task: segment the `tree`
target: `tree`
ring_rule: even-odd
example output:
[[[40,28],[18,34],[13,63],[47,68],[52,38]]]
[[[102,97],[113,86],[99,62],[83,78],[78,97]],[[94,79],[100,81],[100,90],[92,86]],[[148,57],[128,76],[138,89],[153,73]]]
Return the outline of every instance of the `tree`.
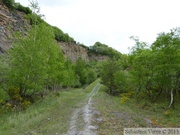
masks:
[[[106,55],[110,57],[110,58],[114,58],[119,59],[121,57],[121,53],[110,47],[109,47],[105,44],[99,43],[101,42],[96,42],[94,45],[89,47],[89,53],[93,53],[97,54]]]
[[[128,85],[130,85],[128,82],[128,77],[126,71],[121,70],[117,71],[114,75],[114,84],[116,88],[117,93],[120,93],[118,94],[123,93],[127,92],[128,88]]]
[[[10,50],[9,55],[10,61],[9,66],[9,79],[8,77],[9,83],[9,87],[16,87],[20,89],[20,92],[21,96],[25,96],[30,94],[30,95],[43,90],[44,86],[48,83],[48,85],[53,84],[51,83],[56,83],[57,79],[56,80],[59,71],[60,72],[63,66],[63,57],[62,53],[56,44],[54,40],[54,35],[52,30],[50,27],[44,25],[38,26],[37,25],[36,31],[37,35],[36,36],[36,41],[34,45],[34,29],[32,29],[29,33],[27,37],[22,37],[20,36],[17,41],[14,45],[12,50]]]
[[[177,93],[179,93],[180,64],[180,28],[175,28],[177,29],[172,29],[171,32],[165,33],[160,33],[155,41],[150,48],[147,48],[147,44],[145,42],[141,42],[136,38],[132,38],[135,40],[136,44],[131,50],[130,59],[131,68],[130,72],[134,81],[133,83],[135,87],[134,87],[138,94],[137,97],[141,97],[141,99],[144,95],[144,98],[149,97],[150,101],[156,102],[159,97],[163,97],[164,100],[168,100],[170,98],[169,108],[174,104]]]
[[[85,68],[86,70],[86,62],[80,57],[79,57],[75,64],[75,74],[79,77],[79,81],[81,84],[82,85],[86,84],[86,80],[85,79],[86,77],[84,72],[83,72]]]
[[[64,72],[64,79],[63,83],[64,81],[63,86],[66,87],[70,87],[79,86],[79,79],[77,79],[77,83],[76,85],[75,71],[74,66],[71,60],[69,59],[68,58],[65,62],[65,66],[63,67],[65,67]]]
[[[141,52],[133,56],[132,69],[130,73],[132,74],[134,82],[134,84],[136,88],[137,93],[139,94],[138,97],[145,94],[146,95],[147,95],[150,100],[153,100],[152,89],[153,91],[153,85],[155,85],[154,81],[155,71],[156,61],[154,53],[149,49],[144,49],[146,50],[141,50]]]
[[[53,27],[54,32],[55,36],[55,39],[60,42],[60,41],[65,42],[75,43],[76,45],[76,41],[71,37],[67,34],[65,33],[60,29],[56,27]]]
[[[97,74],[94,68],[90,67],[92,68],[85,68],[87,69],[83,71],[85,74],[86,80],[87,85],[88,84],[92,83],[96,78],[97,80]]]
[[[109,60],[103,64],[101,75],[100,75],[103,82],[103,84],[104,84],[109,88],[109,92],[107,93],[114,95],[120,94],[119,93],[119,91],[118,93],[117,88],[114,81],[116,79],[114,78],[116,73],[120,70],[120,65],[118,65],[117,61],[113,60]]]
[[[179,81],[180,75],[180,28],[175,28],[177,29],[172,29],[171,32],[167,33],[160,33],[156,40],[153,44],[152,47],[153,51],[157,54],[157,65],[156,70],[158,73],[158,82],[160,83],[163,90],[163,93],[167,93],[169,95],[170,99],[170,103],[168,107],[170,108],[174,103],[176,94],[180,90],[179,88],[180,84],[179,86],[180,79]]]

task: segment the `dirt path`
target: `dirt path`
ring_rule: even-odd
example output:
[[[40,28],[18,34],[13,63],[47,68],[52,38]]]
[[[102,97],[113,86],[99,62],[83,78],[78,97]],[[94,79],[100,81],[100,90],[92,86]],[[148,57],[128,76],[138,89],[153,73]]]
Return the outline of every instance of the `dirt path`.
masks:
[[[98,83],[92,90],[91,93],[89,93],[86,99],[84,104],[80,107],[74,110],[71,117],[69,128],[66,135],[97,135],[96,129],[97,131],[98,127],[95,123],[97,122],[95,121],[100,119],[101,118],[96,119],[97,115],[99,115],[99,112],[95,110],[94,111],[92,100],[93,100],[93,96],[97,94],[101,86],[102,85]]]

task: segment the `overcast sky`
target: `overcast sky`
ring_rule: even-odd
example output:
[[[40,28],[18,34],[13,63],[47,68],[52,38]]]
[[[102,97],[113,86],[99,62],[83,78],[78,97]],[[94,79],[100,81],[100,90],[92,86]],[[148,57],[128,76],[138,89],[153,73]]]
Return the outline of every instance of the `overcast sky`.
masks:
[[[135,43],[128,37],[133,36],[138,36],[142,42],[144,41],[150,44],[156,39],[158,33],[163,32],[167,32],[171,29],[180,26],[180,0],[38,0],[39,5],[41,10],[41,14],[45,14],[45,20],[50,24],[58,27],[66,33],[67,33],[77,41],[86,45],[89,46],[93,45],[96,41],[106,44],[111,47],[123,53],[128,53],[128,47],[132,47]],[[16,2],[20,2],[22,5],[26,6],[30,5],[28,0],[15,0]]]

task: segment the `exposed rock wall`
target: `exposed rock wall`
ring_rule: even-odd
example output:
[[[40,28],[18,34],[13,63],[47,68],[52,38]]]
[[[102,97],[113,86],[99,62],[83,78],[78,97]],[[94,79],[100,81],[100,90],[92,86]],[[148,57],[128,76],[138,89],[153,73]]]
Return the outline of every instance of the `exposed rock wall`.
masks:
[[[30,22],[26,19],[25,18],[25,13],[18,11],[14,10],[12,11],[7,8],[2,2],[1,0],[0,1],[0,56],[3,52],[4,54],[8,49],[12,47],[12,43],[15,38],[14,39],[13,33],[16,32],[22,32],[25,36],[31,27]],[[70,58],[74,63],[80,56],[81,58],[87,61],[95,60],[97,61],[101,60],[105,60],[109,57],[96,54],[93,54],[89,55],[87,48],[74,44],[75,43],[58,42],[58,45],[61,47],[62,51],[66,58]]]
[[[105,55],[95,54],[91,55],[89,55],[89,60],[92,61],[104,61],[108,59],[109,59],[109,57]]]
[[[79,57],[82,57],[83,60],[89,61],[88,52],[88,50],[87,49],[80,46],[72,43],[61,42],[57,43],[59,44],[62,50],[62,51],[66,58],[70,58],[74,63]]]
[[[66,58],[70,58],[74,63],[80,56],[83,60],[88,61],[103,61],[108,59],[109,57],[104,55],[96,54],[89,54],[87,49],[83,47],[72,43],[60,42],[58,43],[61,48],[63,53]]]
[[[30,27],[29,23],[25,18],[24,20],[24,15],[26,15],[22,12],[14,11],[9,10],[0,0],[0,54],[4,53],[5,52],[10,48],[11,48],[12,42],[14,38],[13,37],[13,33],[18,31],[19,33],[20,31],[23,32],[25,35],[26,33]]]

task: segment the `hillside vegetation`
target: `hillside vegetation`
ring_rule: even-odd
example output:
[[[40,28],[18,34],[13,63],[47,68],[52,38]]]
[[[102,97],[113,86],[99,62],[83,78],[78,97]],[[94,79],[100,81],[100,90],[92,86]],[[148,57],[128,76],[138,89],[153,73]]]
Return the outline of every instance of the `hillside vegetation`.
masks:
[[[53,91],[54,90],[65,88],[69,89],[71,87],[80,87],[90,83],[96,79],[100,74],[100,70],[98,67],[97,61],[87,61],[80,57],[73,61],[69,58],[64,56],[63,52],[57,42],[64,42],[76,45],[85,48],[88,52],[90,49],[82,44],[76,43],[76,41],[57,27],[52,26],[48,24],[43,20],[39,10],[38,4],[33,1],[30,2],[31,8],[25,7],[18,3],[15,3],[13,0],[3,1],[3,3],[10,9],[9,13],[20,11],[25,13],[24,16],[30,22],[31,28],[26,32],[25,30],[21,32],[17,31],[13,33],[12,49],[8,49],[4,54],[0,55],[0,72],[1,70],[0,84],[1,88],[0,89],[1,96],[0,96],[2,108],[1,107],[2,112],[11,111],[18,111],[22,110],[26,108],[36,100],[36,98],[43,97],[47,92],[49,90]],[[111,55],[112,58],[115,53],[119,53],[106,45],[105,47],[99,43],[100,50],[107,49],[100,55],[107,55],[106,52],[109,50],[113,50],[108,55]],[[91,55],[94,50],[98,50],[95,48],[91,50]]]
[[[10,125],[3,127],[4,131],[10,127],[19,127],[16,123],[20,119],[16,117],[25,117],[23,121],[35,115],[47,111],[54,116],[59,112],[50,110],[59,105],[63,115],[70,112],[66,106],[73,105],[77,102],[73,99],[83,99],[86,94],[83,89],[99,77],[103,85],[103,89],[107,94],[103,92],[94,98],[97,103],[96,107],[103,115],[108,117],[109,112],[120,111],[122,106],[126,112],[130,111],[139,112],[149,118],[152,125],[165,127],[169,126],[178,127],[180,95],[180,28],[175,28],[166,33],[165,32],[159,33],[154,43],[149,45],[145,42],[141,42],[137,37],[130,37],[135,41],[135,45],[128,55],[122,54],[114,49],[105,44],[98,42],[89,47],[77,42],[71,37],[58,28],[50,25],[43,20],[39,10],[38,3],[31,1],[31,8],[24,7],[20,4],[16,3],[12,0],[1,0],[9,9],[11,13],[23,12],[25,19],[29,22],[30,28],[27,30],[17,31],[13,33],[13,37],[9,37],[13,45],[7,49],[0,56],[0,113],[4,118],[1,123],[7,122],[8,118],[15,120],[10,122]],[[94,57],[105,56],[105,60],[94,59],[85,60],[79,52],[77,59],[72,60],[72,56],[66,58],[67,48],[63,50],[63,47],[70,47],[70,55],[72,55],[71,50],[72,44],[85,49],[88,55]],[[28,113],[35,106],[35,110],[42,107],[38,102],[45,102],[43,110]],[[41,126],[44,122],[44,115],[42,120],[36,121]],[[66,121],[67,117],[57,119],[60,121]],[[165,122],[158,124],[155,119]],[[62,49],[60,46],[61,42],[64,43]],[[113,122],[115,125],[117,121],[113,118]],[[153,113],[151,116],[146,110]],[[45,110],[47,104],[49,110]],[[51,130],[52,126],[46,128]],[[27,127],[32,126],[31,122]],[[104,127],[109,127],[107,123]],[[105,106],[108,111],[103,108]],[[28,115],[26,117],[26,109]],[[75,102],[69,104],[68,102]],[[145,124],[138,124],[142,126]],[[19,112],[20,116],[16,113]],[[40,132],[44,133],[45,131]]]

